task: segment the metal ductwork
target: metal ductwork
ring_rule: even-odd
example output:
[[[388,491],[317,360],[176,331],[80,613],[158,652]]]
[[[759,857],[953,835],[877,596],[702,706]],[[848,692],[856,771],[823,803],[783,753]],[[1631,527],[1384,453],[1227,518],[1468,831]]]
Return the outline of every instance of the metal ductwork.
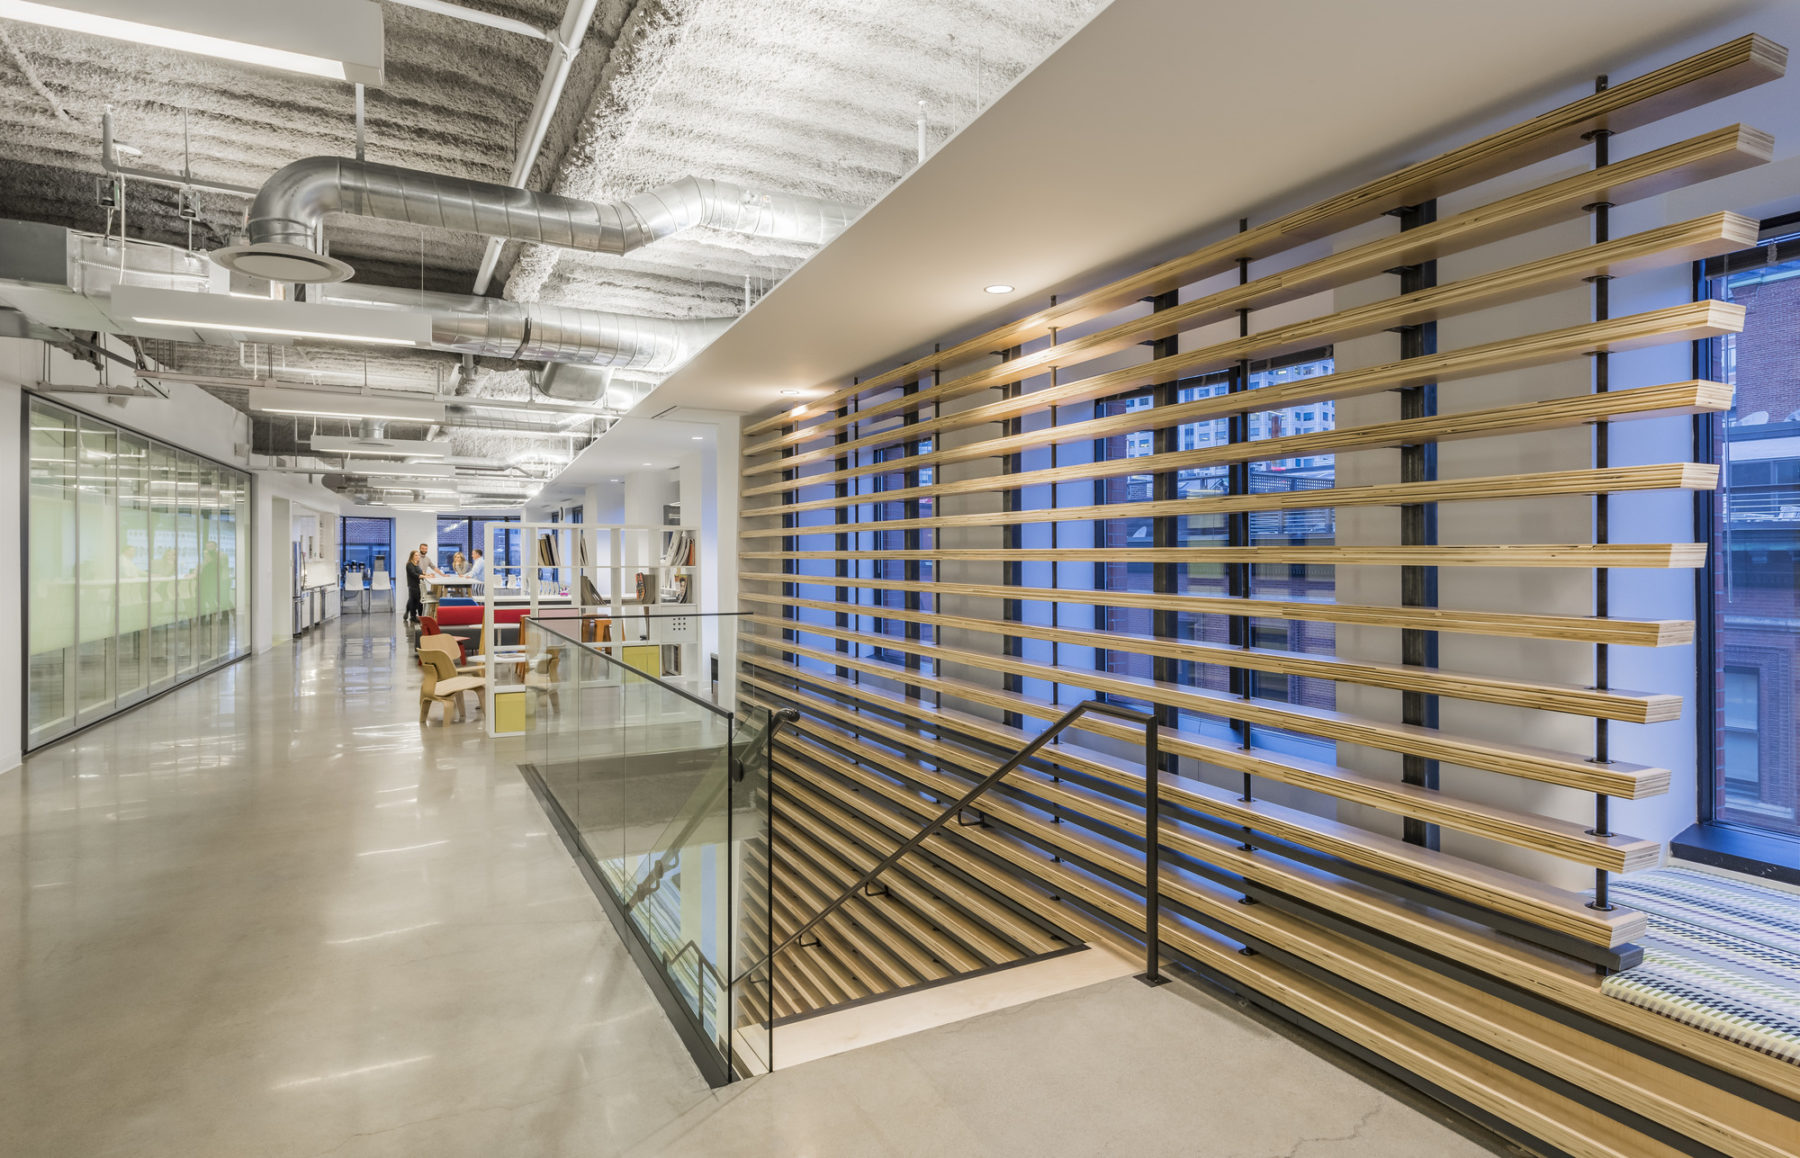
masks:
[[[521,304],[493,298],[350,285],[334,287],[320,296],[326,301],[428,310],[431,315],[431,348],[470,355],[524,361],[560,362],[665,373],[680,366],[723,333],[736,319],[660,319],[540,304]]]
[[[342,158],[317,157],[295,161],[269,177],[250,209],[249,243],[215,252],[214,259],[230,269],[274,281],[331,282],[349,278],[350,266],[323,254],[320,242],[325,215],[337,212],[619,256],[700,224],[762,238],[823,245],[845,229],[857,214],[850,206],[805,196],[757,191],[735,183],[690,177],[619,201],[595,202]]]

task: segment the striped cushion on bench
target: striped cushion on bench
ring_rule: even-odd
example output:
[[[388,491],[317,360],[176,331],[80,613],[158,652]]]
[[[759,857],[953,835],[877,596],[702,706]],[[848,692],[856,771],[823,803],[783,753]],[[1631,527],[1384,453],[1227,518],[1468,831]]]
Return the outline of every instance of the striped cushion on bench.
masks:
[[[1649,929],[1640,942],[1645,951],[1643,964],[1605,979],[1602,993],[1665,1015],[1756,1050],[1800,1065],[1800,896],[1682,868],[1664,868],[1621,879],[1611,888],[1614,902],[1644,911]]]

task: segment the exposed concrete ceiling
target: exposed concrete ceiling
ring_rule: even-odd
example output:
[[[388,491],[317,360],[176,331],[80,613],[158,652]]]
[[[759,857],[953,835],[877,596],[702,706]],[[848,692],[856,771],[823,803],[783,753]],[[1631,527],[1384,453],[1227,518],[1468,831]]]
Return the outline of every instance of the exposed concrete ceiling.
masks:
[[[921,100],[931,149],[940,144],[1097,10],[1105,0],[666,0],[601,0],[529,186],[594,198],[634,193],[686,175],[722,178],[867,206],[913,167]],[[0,20],[0,215],[100,231],[116,223],[95,203],[102,112],[110,104],[131,165],[177,173],[186,157],[196,178],[252,187],[292,159],[354,151],[353,95],[349,86]],[[368,159],[487,181],[505,182],[550,49],[545,42],[386,2],[387,85],[366,95]],[[508,245],[499,267],[508,298],[658,316],[730,316],[743,308],[746,283],[758,295],[809,258],[809,247],[697,230],[619,259]],[[339,216],[326,226],[332,252],[355,265],[358,281],[468,293],[474,281],[485,239]],[[367,371],[372,386],[442,390],[449,369],[443,357],[370,355],[361,350],[235,351],[150,342],[158,363],[192,373],[236,374],[285,360],[282,376],[321,381]],[[139,183],[128,188],[126,225],[131,235],[185,246],[190,225],[175,214],[175,190]],[[241,230],[246,206],[241,198],[203,193],[192,244],[205,249],[231,242]],[[455,0],[552,31],[563,17],[563,0]],[[531,393],[523,374],[489,367],[460,391],[522,399]],[[495,456],[521,440],[454,429],[446,432],[461,453]],[[243,407],[245,391],[222,387],[218,396]]]
[[[1509,124],[1528,99],[1557,104],[1585,90],[1594,75],[1756,4],[1727,0],[1516,0],[1503,4],[1446,3],[1442,0],[1198,2],[1194,0],[1116,0],[733,327],[649,395],[633,413],[653,416],[676,406],[749,413],[795,402],[781,391],[847,383],[853,374],[890,366],[930,349],[931,341],[973,335],[1050,298],[1092,286],[1107,269],[1137,268],[1230,229],[1240,216],[1331,180],[1331,192],[1404,163],[1407,149],[1499,113]],[[1001,305],[982,288],[995,282],[1018,287]]]

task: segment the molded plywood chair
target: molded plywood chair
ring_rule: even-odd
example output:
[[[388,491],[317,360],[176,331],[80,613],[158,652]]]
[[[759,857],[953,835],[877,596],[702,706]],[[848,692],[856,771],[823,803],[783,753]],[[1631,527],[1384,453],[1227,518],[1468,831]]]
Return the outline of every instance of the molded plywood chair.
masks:
[[[459,643],[454,637],[442,634],[426,634],[419,639],[419,649],[421,653],[428,650],[439,651],[450,659],[457,675],[485,675],[485,665],[481,663],[463,663]],[[425,660],[421,658],[421,667],[425,667]]]
[[[419,622],[421,638],[443,638],[451,641],[455,644],[454,659],[460,665],[466,661],[466,657],[461,640],[456,637],[443,634],[436,616],[425,615],[420,617]]]
[[[553,713],[560,713],[559,679],[562,648],[553,646],[532,665],[533,670],[527,671],[524,678],[525,686],[547,692]]]
[[[446,654],[435,648],[421,648],[418,653],[424,668],[420,699],[420,724],[428,723],[431,706],[434,702],[444,704],[445,724],[450,722],[453,709],[457,723],[464,719],[462,694],[467,691],[475,691],[478,704],[485,711],[486,679],[476,676],[456,674],[456,669]]]

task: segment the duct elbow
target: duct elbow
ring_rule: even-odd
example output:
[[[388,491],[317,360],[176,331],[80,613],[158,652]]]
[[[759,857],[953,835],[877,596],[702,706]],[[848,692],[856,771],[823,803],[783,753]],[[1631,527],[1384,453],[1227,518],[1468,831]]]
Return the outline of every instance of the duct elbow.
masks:
[[[700,225],[755,237],[822,246],[840,234],[858,215],[851,206],[803,195],[761,191],[734,182],[689,177],[624,200],[628,218],[635,218],[642,237],[633,248]]]
[[[264,182],[253,201],[249,216],[248,231],[251,244],[285,244],[314,248],[319,228],[326,214],[343,208],[343,192],[347,184],[341,159],[332,157],[310,157],[295,161],[281,168]]]

